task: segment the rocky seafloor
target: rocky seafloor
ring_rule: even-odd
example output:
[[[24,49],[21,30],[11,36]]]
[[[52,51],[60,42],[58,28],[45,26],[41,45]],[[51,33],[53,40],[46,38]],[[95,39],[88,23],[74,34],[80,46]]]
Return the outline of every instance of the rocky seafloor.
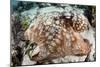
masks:
[[[83,62],[86,62],[91,61],[91,62],[96,60],[95,44],[96,32],[96,10],[95,6],[79,5],[60,4],[54,3],[48,3],[30,2],[19,1],[18,3],[14,5],[13,3],[11,6],[11,41],[11,66],[31,65],[47,64],[62,63]]]

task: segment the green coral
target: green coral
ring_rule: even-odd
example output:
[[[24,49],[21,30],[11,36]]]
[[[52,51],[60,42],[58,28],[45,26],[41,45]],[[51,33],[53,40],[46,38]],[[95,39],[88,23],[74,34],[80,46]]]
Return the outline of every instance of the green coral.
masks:
[[[27,17],[24,17],[21,23],[22,27],[22,28],[26,30],[29,26],[29,19],[31,18]]]

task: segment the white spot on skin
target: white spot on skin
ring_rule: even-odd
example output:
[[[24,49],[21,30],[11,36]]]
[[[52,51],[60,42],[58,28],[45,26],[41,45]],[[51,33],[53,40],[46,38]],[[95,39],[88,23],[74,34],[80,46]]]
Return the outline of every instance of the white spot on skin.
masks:
[[[52,22],[47,22],[46,25],[50,25],[51,23]]]
[[[57,25],[60,24],[59,20],[55,22]]]
[[[48,40],[50,40],[54,37],[51,35],[50,35],[48,36]]]
[[[56,43],[52,41],[51,44],[52,46],[56,46]]]
[[[45,36],[48,37],[49,36],[49,32],[47,32]]]

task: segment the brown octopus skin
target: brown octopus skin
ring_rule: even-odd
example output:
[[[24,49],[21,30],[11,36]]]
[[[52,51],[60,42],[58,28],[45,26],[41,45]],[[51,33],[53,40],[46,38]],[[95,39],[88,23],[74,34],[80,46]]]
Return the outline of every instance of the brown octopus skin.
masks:
[[[55,22],[50,22],[50,24],[46,24],[46,22],[41,18],[37,18],[36,21],[38,21],[37,24],[33,24],[31,27],[26,30],[25,35],[26,40],[29,40],[34,43],[34,42],[38,44],[37,45],[39,48],[39,52],[36,54],[32,56],[32,60],[37,61],[47,60],[51,60],[56,58],[63,57],[71,55],[75,56],[79,56],[88,55],[91,50],[90,47],[91,47],[89,41],[85,39],[82,38],[78,32],[80,30],[76,31],[78,29],[74,27],[78,27],[77,26],[76,24],[78,24],[78,23],[74,24],[72,20],[72,18],[68,18],[68,19],[64,17],[59,16],[62,18],[57,19],[56,20],[54,16],[53,18],[55,19]],[[84,23],[82,25],[80,22],[80,25],[77,25],[79,26],[81,25],[80,29],[81,31],[81,27],[83,31],[84,24],[87,27]],[[39,15],[38,17],[40,17]]]

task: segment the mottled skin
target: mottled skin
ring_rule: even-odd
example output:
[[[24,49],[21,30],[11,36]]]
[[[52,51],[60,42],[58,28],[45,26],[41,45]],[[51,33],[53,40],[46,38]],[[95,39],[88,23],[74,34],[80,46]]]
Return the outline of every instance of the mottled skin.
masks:
[[[84,20],[80,19],[79,23],[77,20],[77,22],[72,20],[73,16],[69,17],[71,18],[66,18],[66,16],[60,15],[59,12],[57,16],[53,15],[53,16],[45,14],[42,15],[38,15],[35,20],[34,20],[32,25],[30,25],[30,27],[26,30],[25,35],[26,40],[30,40],[30,42],[35,43],[36,43],[36,48],[29,53],[31,57],[31,60],[38,61],[43,61],[47,60],[49,61],[56,58],[68,56],[72,55],[73,56],[81,56],[88,55],[91,50],[90,47],[91,47],[89,41],[86,39],[82,38],[80,34],[79,33],[84,31],[88,29],[88,24],[82,21]],[[46,16],[47,17],[48,15],[48,18],[46,19],[42,19]]]

